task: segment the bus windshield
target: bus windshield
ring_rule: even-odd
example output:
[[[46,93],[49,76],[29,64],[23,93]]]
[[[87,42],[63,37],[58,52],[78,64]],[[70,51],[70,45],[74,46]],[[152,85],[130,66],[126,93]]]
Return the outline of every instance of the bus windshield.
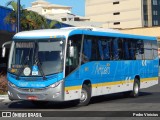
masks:
[[[63,68],[63,49],[64,43],[62,39],[50,39],[46,40],[42,40],[26,41],[18,41],[13,43],[11,50],[10,58],[8,67],[9,66],[8,70],[9,72],[18,76],[40,76],[49,75],[57,73],[62,72]]]

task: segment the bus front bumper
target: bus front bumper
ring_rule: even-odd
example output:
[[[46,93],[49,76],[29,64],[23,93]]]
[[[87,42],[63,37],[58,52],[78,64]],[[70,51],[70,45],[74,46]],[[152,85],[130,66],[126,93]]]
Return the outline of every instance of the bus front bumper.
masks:
[[[8,84],[8,95],[10,100],[27,100],[34,101],[32,100],[39,101],[64,101],[64,83],[62,80],[58,86],[54,87],[49,87],[40,89],[28,88],[19,88],[14,86],[14,87],[10,84]]]

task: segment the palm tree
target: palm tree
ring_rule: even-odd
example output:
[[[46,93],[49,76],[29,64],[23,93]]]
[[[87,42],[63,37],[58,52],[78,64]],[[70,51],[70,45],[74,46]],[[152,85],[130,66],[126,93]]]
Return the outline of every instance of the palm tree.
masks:
[[[38,14],[38,13],[31,11],[26,10],[28,9],[24,9],[22,8],[24,7],[20,6],[21,13],[20,20],[20,24],[22,32],[24,30],[42,29],[43,27],[44,29],[51,28],[55,28],[55,25],[59,22],[54,20],[53,20],[49,22],[45,17]],[[16,19],[17,7],[17,3],[13,1],[11,1],[7,3],[7,6],[11,5],[13,9],[13,13],[12,11],[5,19],[6,24],[7,23],[16,24],[16,21],[17,17]]]

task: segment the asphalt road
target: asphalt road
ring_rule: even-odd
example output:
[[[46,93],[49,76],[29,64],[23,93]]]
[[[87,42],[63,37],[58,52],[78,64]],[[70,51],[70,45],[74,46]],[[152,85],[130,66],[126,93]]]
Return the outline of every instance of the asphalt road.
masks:
[[[38,107],[27,101],[0,102],[0,110],[3,111],[7,110],[12,111],[16,110],[17,111],[32,111],[36,112],[47,111],[47,112],[52,111],[50,114],[60,114],[64,114],[64,116],[70,115],[68,116],[72,117],[76,116],[76,115],[80,117],[80,116],[84,117],[86,116],[95,117],[104,116],[108,114],[110,115],[108,116],[116,116],[117,113],[119,117],[120,116],[126,113],[131,112],[133,112],[132,113],[136,111],[140,112],[147,111],[159,111],[160,114],[160,84],[154,86],[141,90],[140,96],[138,98],[134,98],[124,97],[122,93],[109,95],[101,96],[92,98],[90,104],[87,106],[79,107],[81,106],[76,106],[74,102],[73,101],[69,102],[59,103],[55,103],[51,102],[45,106],[42,106]],[[105,112],[103,111],[116,111],[118,112]],[[56,113],[56,111],[63,111],[64,112]],[[88,112],[85,112],[86,115],[84,115],[84,110]],[[68,111],[70,112],[66,113],[64,111]],[[96,114],[96,111],[101,111],[103,112],[97,112]],[[121,113],[120,111],[126,111]],[[90,111],[94,111],[95,112],[90,112]],[[80,111],[82,112],[77,112]],[[160,79],[159,82],[160,83]]]

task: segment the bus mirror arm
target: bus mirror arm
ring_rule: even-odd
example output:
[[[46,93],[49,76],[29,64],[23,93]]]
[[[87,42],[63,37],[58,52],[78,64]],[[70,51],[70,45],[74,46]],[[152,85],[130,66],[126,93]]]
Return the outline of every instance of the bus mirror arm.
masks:
[[[2,56],[4,59],[6,52],[6,47],[4,46],[11,44],[12,41],[7,41],[9,42],[4,42],[6,43],[2,44]]]

